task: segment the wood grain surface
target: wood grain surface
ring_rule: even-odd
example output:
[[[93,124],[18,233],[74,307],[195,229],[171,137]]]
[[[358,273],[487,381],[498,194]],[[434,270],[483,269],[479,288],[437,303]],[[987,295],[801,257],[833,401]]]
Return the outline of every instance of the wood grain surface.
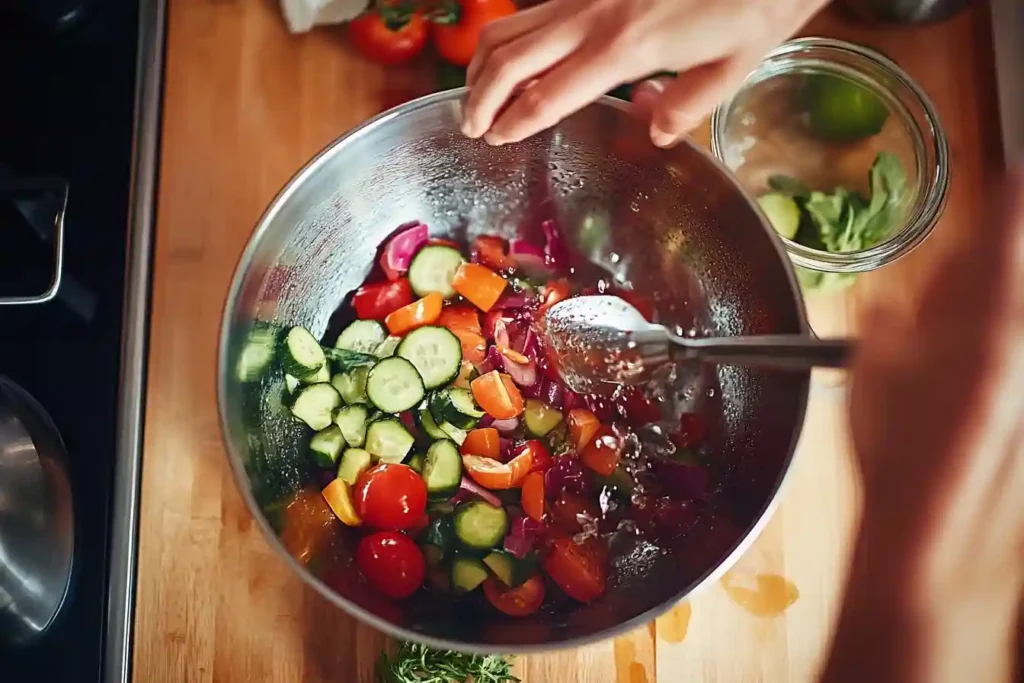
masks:
[[[234,266],[260,213],[293,172],[328,142],[368,117],[433,87],[431,67],[383,71],[354,56],[336,27],[301,36],[287,35],[276,3],[266,0],[178,0],[170,5],[145,437],[134,655],[135,682],[368,682],[386,637],[342,614],[292,575],[264,542],[235,489],[223,451],[215,401],[215,351],[221,311]],[[756,544],[722,583],[710,586],[650,626],[613,641],[550,655],[522,657],[515,666],[526,683],[780,682],[812,680],[822,662],[840,601],[859,504],[856,469],[845,428],[843,387],[833,377],[817,376],[802,440],[781,508]],[[981,217],[987,189],[1001,169],[987,6],[980,2],[951,22],[927,27],[874,28],[849,25],[833,13],[818,17],[806,33],[846,38],[878,47],[904,66],[934,100],[951,141],[953,173],[948,208],[933,237],[906,260],[860,280],[851,294],[811,303],[816,328],[849,331],[858,308],[876,296],[913,303],[916,286],[938,254],[985,230]]]

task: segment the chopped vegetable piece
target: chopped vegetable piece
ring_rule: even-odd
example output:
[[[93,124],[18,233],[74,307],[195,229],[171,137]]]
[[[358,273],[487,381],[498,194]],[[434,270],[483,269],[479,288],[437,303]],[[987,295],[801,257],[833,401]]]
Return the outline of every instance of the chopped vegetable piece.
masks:
[[[428,402],[430,412],[436,423],[440,426],[446,422],[462,430],[472,429],[484,415],[484,411],[477,406],[472,394],[469,390],[452,387],[434,392]]]
[[[536,439],[527,441],[521,448],[531,450],[532,458],[531,472],[543,472],[551,468],[554,464],[554,460],[544,442]]]
[[[463,358],[468,361],[476,365],[483,363],[486,357],[487,349],[487,343],[485,338],[480,334],[460,328],[456,328],[451,330],[459,339],[462,349]]]
[[[355,505],[357,513],[370,526],[383,529],[401,530],[410,528],[419,523],[425,511],[427,499],[427,490],[423,478],[409,467],[401,464],[380,464],[364,472],[357,481],[355,492]]]
[[[471,386],[472,392],[477,404],[493,417],[497,419],[507,419],[516,417],[523,412],[524,402],[521,394],[509,376],[496,371],[492,371],[472,381]]]
[[[500,444],[499,435],[497,429],[491,428],[478,428],[470,431],[462,445],[460,451],[464,455],[476,455],[498,460],[500,455]]]
[[[451,576],[451,582],[453,590],[456,594],[462,594],[470,592],[479,587],[488,577],[487,569],[480,559],[467,555],[457,555],[452,563]]]
[[[610,476],[615,470],[622,455],[622,442],[609,427],[601,426],[590,441],[586,444],[580,453],[580,458],[585,465],[602,476]]]
[[[369,371],[366,381],[366,394],[373,405],[381,411],[396,414],[416,407],[422,400],[425,395],[425,389],[423,381],[415,366],[407,359],[397,356],[382,360]]]
[[[470,306],[462,305],[446,306],[440,316],[437,324],[453,331],[459,329],[471,332],[478,334],[482,333],[480,314],[476,309]]]
[[[462,476],[462,462],[458,448],[454,442],[449,440],[440,440],[434,442],[428,449],[423,465],[422,476],[427,488],[428,499],[432,501],[447,500],[456,494],[460,487]]]
[[[326,361],[326,355],[316,338],[305,328],[296,326],[290,329],[283,341],[281,359],[285,372],[301,378],[313,375],[322,368]]]
[[[332,467],[336,465],[345,445],[345,440],[340,429],[337,425],[332,424],[325,428],[315,433],[310,442],[310,449],[317,464],[322,467]]]
[[[337,478],[323,489],[322,493],[330,508],[342,523],[348,526],[360,526],[362,522],[354,507],[349,486],[343,479]]]
[[[343,330],[334,345],[338,349],[370,354],[374,352],[387,337],[387,333],[383,326],[376,320],[356,320]]]
[[[434,389],[451,383],[458,375],[461,368],[462,350],[460,341],[453,333],[444,327],[431,325],[418,328],[408,333],[398,346],[396,354],[412,362],[422,379],[426,389]]]
[[[319,383],[301,387],[294,396],[290,409],[293,415],[313,429],[319,431],[328,427],[332,422],[333,411],[341,405],[342,399],[338,392],[330,383]]]
[[[559,279],[548,282],[542,289],[542,303],[540,308],[541,314],[557,303],[566,299],[571,295],[571,287],[568,281],[563,279]]]
[[[486,267],[478,264],[463,263],[456,272],[452,284],[455,291],[483,311],[488,311],[499,299],[507,284],[504,278]]]
[[[370,367],[360,367],[348,372],[335,374],[331,380],[331,384],[338,392],[346,404],[364,404],[368,402],[366,388]]]
[[[369,411],[364,404],[351,404],[343,407],[335,411],[333,418],[349,446],[359,448],[364,447],[366,431],[369,420]]]
[[[530,359],[522,354],[506,346],[497,346],[498,352],[507,359],[518,364],[526,364],[530,362]]]
[[[348,448],[342,454],[337,476],[351,486],[355,486],[359,478],[370,466],[372,462],[372,457],[369,452],[361,448]]]
[[[403,274],[408,271],[414,256],[427,242],[429,237],[428,227],[422,223],[416,222],[398,232],[395,236],[390,239],[383,250],[381,261],[382,267],[392,280],[391,273]]]
[[[528,558],[521,559],[505,549],[492,550],[483,558],[483,562],[488,568],[501,582],[504,586],[511,587],[518,586],[526,580],[535,575],[536,565],[536,556],[531,554]]]
[[[456,293],[452,283],[457,270],[464,262],[462,255],[457,249],[441,246],[426,246],[414,258],[409,270],[409,279],[413,292],[418,296],[426,296],[435,292],[444,299],[451,299]]]
[[[483,591],[489,602],[500,611],[510,616],[517,617],[527,616],[536,612],[543,603],[545,595],[544,582],[538,575],[534,575],[515,588],[510,588],[493,577],[489,577],[483,584]]]
[[[508,516],[503,507],[493,505],[480,500],[460,504],[456,509],[453,519],[455,533],[460,543],[468,548],[478,550],[486,550],[496,547],[501,543],[509,528]]]
[[[438,671],[443,671],[449,681],[485,683],[521,683],[511,672],[511,658],[499,655],[473,655],[450,650],[440,650],[409,642],[403,642],[393,657],[382,655],[376,671],[379,679],[388,683],[413,683],[421,681],[437,680]],[[450,585],[448,571],[442,571],[439,578],[435,572],[427,574],[431,584],[441,590]]]
[[[403,335],[408,332],[424,325],[430,325],[437,321],[443,305],[443,300],[440,294],[432,293],[417,301],[402,307],[387,315],[385,322],[391,334],[398,335]]]
[[[383,320],[391,313],[413,302],[412,290],[408,280],[404,278],[393,282],[362,286],[356,292],[353,298],[353,306],[359,319]]]
[[[562,413],[549,407],[539,400],[529,399],[525,401],[524,418],[526,426],[530,433],[538,437],[544,437],[562,422]]]
[[[389,417],[372,421],[367,428],[365,443],[365,449],[378,460],[389,463],[401,463],[408,454],[415,440],[413,436],[399,419]]]
[[[543,563],[544,570],[567,595],[581,602],[590,602],[603,594],[605,589],[606,577],[603,553],[593,538],[582,544],[577,544],[567,537],[561,537],[554,540],[549,553]]]
[[[581,450],[585,444],[589,443],[600,426],[600,422],[593,412],[587,409],[579,408],[570,411],[568,417],[568,423],[573,444],[578,452]]]
[[[521,505],[527,516],[537,521],[542,521],[544,514],[545,497],[544,476],[542,472],[531,472],[523,479]]]
[[[361,539],[356,551],[356,562],[362,573],[382,592],[393,598],[400,599],[412,595],[422,584],[425,573],[425,563],[422,553],[416,544],[406,535],[392,531],[381,531]]]
[[[471,248],[471,252],[475,261],[483,265],[496,270],[504,270],[516,267],[515,261],[506,255],[505,241],[501,238],[493,236],[479,236],[474,241]]]
[[[532,453],[528,448],[507,463],[503,463],[491,458],[473,455],[463,456],[463,463],[471,478],[483,487],[493,490],[504,490],[518,487],[529,472],[532,464]]]
[[[480,375],[473,363],[465,359],[465,355],[461,364],[459,374],[454,382],[454,386],[463,389],[470,390],[470,385],[472,380]]]

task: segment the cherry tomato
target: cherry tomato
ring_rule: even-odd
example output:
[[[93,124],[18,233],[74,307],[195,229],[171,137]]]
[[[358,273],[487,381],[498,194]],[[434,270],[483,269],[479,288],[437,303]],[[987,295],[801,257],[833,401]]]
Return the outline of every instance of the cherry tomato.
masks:
[[[507,255],[505,242],[502,238],[494,236],[478,236],[473,243],[471,249],[476,261],[490,268],[498,270],[505,270],[515,267],[515,262]]]
[[[355,293],[352,303],[357,315],[361,319],[369,319],[382,320],[396,310],[413,302],[413,296],[410,284],[406,278],[402,278],[393,282],[361,286]]]
[[[425,573],[425,564],[423,556],[417,545],[406,535],[392,531],[380,531],[361,539],[356,551],[356,562],[361,571],[377,588],[390,597],[399,599],[409,597],[422,585]]]
[[[581,602],[590,602],[604,593],[606,581],[606,574],[603,554],[595,539],[589,539],[583,544],[577,544],[567,537],[558,537],[552,543],[550,551],[543,563],[543,568],[567,595]]]
[[[545,505],[545,482],[543,472],[531,472],[523,480],[521,500],[521,505],[527,516],[539,522],[543,520]]]
[[[536,439],[527,441],[522,448],[532,451],[532,464],[529,472],[543,472],[551,468],[554,464],[554,460],[544,442]]]
[[[459,0],[454,4],[455,10],[449,15],[435,19],[431,30],[435,45],[439,54],[445,61],[458,66],[468,66],[478,46],[482,29],[489,23],[515,13],[517,9],[513,0]]]
[[[506,586],[494,577],[490,577],[483,582],[483,591],[489,602],[501,612],[514,617],[526,616],[537,611],[543,603],[545,592],[544,582],[538,575],[534,575],[518,586],[513,588]]]
[[[469,455],[463,456],[463,464],[470,477],[479,485],[492,490],[504,490],[521,486],[524,479],[529,472],[532,461],[532,454],[527,450],[521,453],[507,463],[483,456]]]
[[[615,435],[611,428],[602,425],[596,431],[593,438],[584,446],[580,453],[580,458],[583,463],[592,470],[604,476],[610,476],[615,470],[621,457],[623,444],[621,439]]]
[[[497,429],[493,428],[477,428],[468,432],[464,441],[460,447],[460,453],[463,455],[476,455],[498,460],[500,456],[500,438]]]
[[[396,65],[410,61],[423,51],[427,42],[427,22],[419,12],[409,12],[385,5],[376,10],[365,13],[348,23],[348,36],[354,47],[367,59],[385,65]]]
[[[704,419],[698,413],[683,413],[680,417],[680,425],[679,430],[671,437],[674,444],[679,448],[692,448],[700,445],[706,436],[707,432],[707,425]]]
[[[355,499],[356,511],[366,525],[382,529],[399,530],[414,528],[421,520],[426,507],[427,497],[426,487],[421,476],[408,466],[400,464],[382,464],[371,468],[361,475],[356,484]]]

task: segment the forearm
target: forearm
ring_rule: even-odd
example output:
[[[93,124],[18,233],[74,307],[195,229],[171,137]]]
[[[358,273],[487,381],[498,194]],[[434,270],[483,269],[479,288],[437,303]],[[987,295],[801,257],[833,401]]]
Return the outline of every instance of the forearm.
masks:
[[[925,579],[927,560],[923,552],[913,550],[916,546],[911,538],[902,538],[890,528],[865,523],[856,549],[852,571],[830,656],[821,679],[822,683],[913,683],[917,681],[960,683],[967,681],[999,682],[1012,680],[1017,620],[1021,594],[1020,572],[993,568],[990,582],[960,590],[954,583],[945,595],[931,594],[920,587],[933,583]]]

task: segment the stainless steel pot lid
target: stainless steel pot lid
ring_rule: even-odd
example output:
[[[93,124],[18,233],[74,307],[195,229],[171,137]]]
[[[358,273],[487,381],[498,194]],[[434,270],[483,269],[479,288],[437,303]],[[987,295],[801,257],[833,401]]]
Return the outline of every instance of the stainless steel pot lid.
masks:
[[[56,428],[42,407],[25,391],[8,379],[0,376],[0,646],[20,645],[32,640],[47,629],[58,613],[67,591],[71,572],[74,544],[73,506],[66,466],[66,455],[63,443]]]

